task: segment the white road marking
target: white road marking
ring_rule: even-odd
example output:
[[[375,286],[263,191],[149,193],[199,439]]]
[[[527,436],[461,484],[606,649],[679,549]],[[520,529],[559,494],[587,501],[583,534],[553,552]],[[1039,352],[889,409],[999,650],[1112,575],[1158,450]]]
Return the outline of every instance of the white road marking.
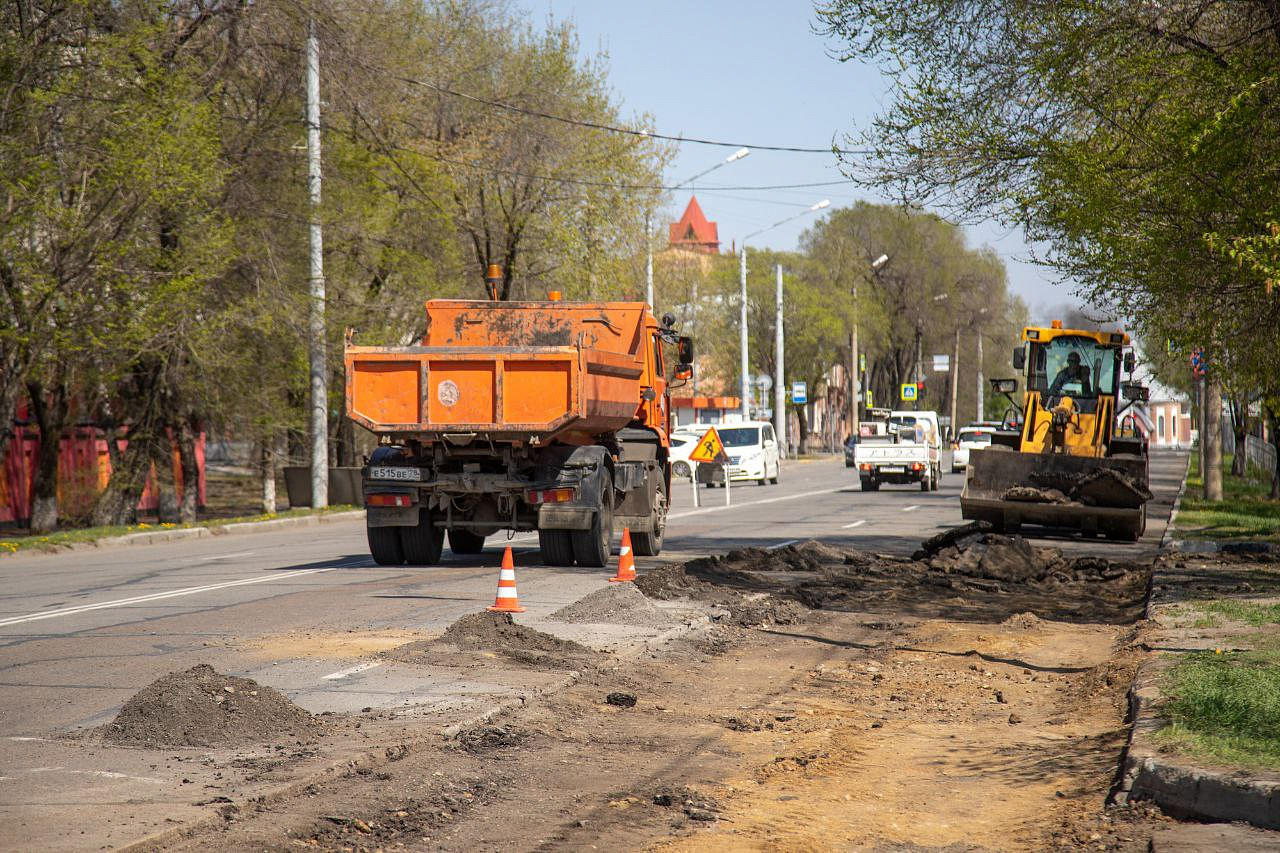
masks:
[[[222,554],[200,558],[199,562],[203,562],[230,559],[249,556],[258,552],[252,551],[246,551],[227,554]]]
[[[805,498],[817,495],[836,493],[844,490],[847,486],[801,493],[743,503],[734,504],[730,506],[718,506],[686,511],[668,515],[669,520],[728,510]]]
[[[907,512],[916,510],[920,508],[920,505],[910,505],[903,508],[902,511]]]
[[[866,523],[866,519],[861,519],[848,524],[842,525],[842,529],[849,529],[858,527]]]
[[[6,739],[11,741],[20,742],[42,742],[47,739],[41,737],[19,736],[11,736]]]
[[[787,540],[770,546],[768,546],[768,550],[780,549],[785,547],[796,543],[801,540],[795,539],[791,540]]]
[[[112,771],[72,769],[60,766],[44,767],[32,768],[26,771],[30,773],[56,772],[94,776],[111,779],[124,779],[159,784],[164,784],[166,780],[150,777],[135,776]]]
[[[91,611],[147,603],[155,601],[235,587],[268,582],[280,581],[307,575],[332,571],[332,568],[298,570],[196,587],[191,587],[146,595],[24,615],[0,620],[0,627],[36,621],[62,616],[69,616]]]
[[[361,664],[323,676],[321,680],[335,680],[342,679],[354,674],[372,669],[381,666],[383,662],[379,661],[374,661]]]

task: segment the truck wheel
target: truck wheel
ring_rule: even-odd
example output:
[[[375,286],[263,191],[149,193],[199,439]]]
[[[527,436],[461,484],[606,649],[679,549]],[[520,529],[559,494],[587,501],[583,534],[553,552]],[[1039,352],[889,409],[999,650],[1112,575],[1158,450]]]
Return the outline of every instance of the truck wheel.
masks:
[[[598,506],[591,527],[585,530],[571,532],[572,545],[575,558],[579,566],[598,568],[607,565],[612,537],[613,517],[613,489],[612,478],[608,469],[603,469],[598,480],[600,492]]]
[[[573,566],[575,561],[570,531],[558,530],[538,530],[539,546],[545,563],[552,566]]]
[[[443,547],[444,530],[433,525],[434,514],[422,509],[419,522],[416,526],[399,527],[401,545],[407,564],[429,566],[439,563]]]
[[[861,481],[861,485],[862,491],[873,492],[879,490],[879,482],[873,479],[863,478]]]
[[[774,473],[770,480],[771,484],[776,485],[779,483],[780,473],[780,462],[775,465]]]
[[[939,491],[942,475],[941,464],[935,468],[931,481],[931,491]]]
[[[379,565],[402,565],[405,561],[398,527],[367,527],[367,537],[370,552],[375,562]]]
[[[652,513],[653,530],[645,532],[634,532],[631,537],[634,554],[638,556],[658,556],[661,551],[664,539],[667,510],[666,484],[659,480],[655,496],[655,506]]]
[[[461,555],[472,555],[482,553],[486,537],[475,532],[459,528],[450,528],[448,532],[449,545],[454,554]]]

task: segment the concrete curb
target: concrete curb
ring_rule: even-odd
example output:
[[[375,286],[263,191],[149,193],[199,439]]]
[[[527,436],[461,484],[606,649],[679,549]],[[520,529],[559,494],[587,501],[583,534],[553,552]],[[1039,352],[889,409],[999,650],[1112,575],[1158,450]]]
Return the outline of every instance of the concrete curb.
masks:
[[[1150,800],[1168,814],[1176,818],[1220,822],[1245,822],[1263,829],[1280,829],[1280,779],[1244,779],[1240,773],[1217,772],[1175,763],[1163,756],[1152,742],[1154,733],[1162,727],[1156,710],[1161,699],[1158,683],[1160,676],[1168,666],[1168,660],[1158,658],[1144,663],[1140,668],[1129,696],[1134,725],[1116,800],[1123,802]]]
[[[364,509],[320,514],[305,515],[251,522],[238,522],[223,524],[209,524],[191,527],[152,530],[107,537],[90,541],[58,545],[47,551],[19,551],[2,556],[31,556],[54,555],[66,552],[141,545],[148,545],[232,534],[269,532],[275,530],[313,526],[327,523],[364,518]]]

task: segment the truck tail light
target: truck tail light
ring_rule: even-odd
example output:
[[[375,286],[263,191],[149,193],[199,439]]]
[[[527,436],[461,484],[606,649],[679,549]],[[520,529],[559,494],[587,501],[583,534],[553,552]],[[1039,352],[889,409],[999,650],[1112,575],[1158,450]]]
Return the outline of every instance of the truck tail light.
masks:
[[[571,487],[561,488],[538,490],[530,490],[527,494],[527,502],[531,504],[566,502],[574,499],[576,489]]]
[[[912,471],[919,471],[923,469],[923,464],[916,462],[918,463],[912,463]]]
[[[872,467],[869,463],[863,463],[859,466],[861,471],[870,471]]]
[[[412,496],[407,494],[379,493],[375,493],[366,495],[366,505],[373,507],[407,507],[413,505]]]

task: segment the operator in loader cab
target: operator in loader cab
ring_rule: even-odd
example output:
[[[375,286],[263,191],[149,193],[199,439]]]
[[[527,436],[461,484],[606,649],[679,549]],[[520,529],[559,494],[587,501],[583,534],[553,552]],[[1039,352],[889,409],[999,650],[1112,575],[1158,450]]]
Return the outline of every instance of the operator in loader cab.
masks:
[[[1070,352],[1067,358],[1067,362],[1058,373],[1051,385],[1047,395],[1049,398],[1060,396],[1063,392],[1064,386],[1072,382],[1079,382],[1081,386],[1080,396],[1087,398],[1093,396],[1091,386],[1089,369],[1082,364],[1080,355],[1076,352]]]

